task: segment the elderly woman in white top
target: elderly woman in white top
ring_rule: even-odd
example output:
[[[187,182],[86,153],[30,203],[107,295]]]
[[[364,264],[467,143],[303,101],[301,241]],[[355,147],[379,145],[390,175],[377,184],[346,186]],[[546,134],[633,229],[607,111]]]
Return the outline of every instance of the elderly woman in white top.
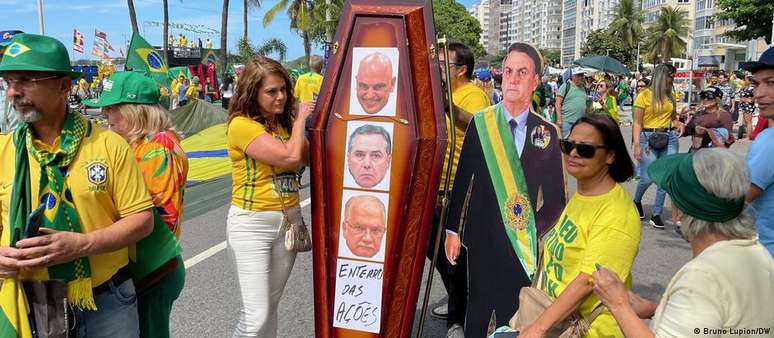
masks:
[[[743,213],[745,195],[750,183],[744,160],[725,149],[701,149],[694,154],[679,154],[667,156],[653,163],[647,171],[658,186],[667,191],[674,203],[685,215],[683,219],[684,236],[690,243],[694,258],[679,270],[669,284],[658,306],[628,294],[624,286],[615,274],[606,269],[601,269],[593,274],[595,292],[609,309],[627,337],[635,337],[750,336],[754,335],[769,336],[774,332],[757,332],[758,328],[772,329],[774,314],[771,307],[774,302],[774,259],[758,241],[753,220]],[[649,329],[638,317],[649,317],[655,313]]]

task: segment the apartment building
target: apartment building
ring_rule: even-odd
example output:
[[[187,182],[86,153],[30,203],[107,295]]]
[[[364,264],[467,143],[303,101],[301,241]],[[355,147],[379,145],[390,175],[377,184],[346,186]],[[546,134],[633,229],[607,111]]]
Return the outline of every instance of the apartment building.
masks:
[[[615,7],[620,0],[564,0],[563,5],[561,44],[561,63],[564,67],[570,65],[572,61],[580,57],[580,51],[588,36],[592,31],[600,29],[605,29],[611,24],[615,17]]]
[[[481,2],[473,5],[469,10],[470,15],[474,17],[480,24],[482,31],[479,41],[484,48],[488,50],[489,40],[490,15],[489,0],[482,0]]]
[[[510,11],[501,14],[501,29],[500,44],[504,48],[515,42],[523,42],[532,44],[538,48],[559,50],[561,46],[562,4],[562,0],[517,0],[512,3]]]
[[[692,46],[696,50],[692,52],[697,68],[726,70],[730,71],[737,70],[741,62],[755,60],[767,47],[764,38],[752,41],[737,41],[722,34],[735,27],[735,22],[731,20],[719,20],[714,17],[719,9],[715,9],[715,0],[695,0],[694,15],[695,19],[693,30]]]

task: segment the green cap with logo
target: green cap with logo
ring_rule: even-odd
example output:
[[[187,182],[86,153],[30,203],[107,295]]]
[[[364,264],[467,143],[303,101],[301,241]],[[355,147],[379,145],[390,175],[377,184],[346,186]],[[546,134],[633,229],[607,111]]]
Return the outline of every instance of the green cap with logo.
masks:
[[[119,104],[129,103],[142,104],[157,104],[160,98],[160,94],[158,86],[154,80],[142,73],[130,71],[117,72],[110,76],[104,84],[102,94],[98,99],[86,100],[84,104],[91,107],[101,107]]]
[[[0,67],[0,73],[11,71],[28,71],[58,73],[68,76],[73,79],[81,78],[82,74],[71,70],[69,55],[66,47],[59,41],[53,38],[45,36],[32,34],[15,34],[5,49]]]

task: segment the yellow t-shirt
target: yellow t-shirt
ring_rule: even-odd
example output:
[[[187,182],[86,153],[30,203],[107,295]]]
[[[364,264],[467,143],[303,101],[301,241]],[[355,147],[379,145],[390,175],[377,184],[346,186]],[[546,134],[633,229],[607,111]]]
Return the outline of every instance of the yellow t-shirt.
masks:
[[[452,99],[454,104],[471,114],[478,112],[483,110],[491,105],[490,99],[482,89],[470,81],[452,92]],[[458,125],[456,129],[455,154],[452,164],[452,167],[449,190],[452,187],[466,131]],[[448,159],[451,148],[448,144],[445,152],[443,170],[442,168],[439,190],[443,190],[443,184],[445,181]],[[447,115],[446,120],[447,127],[451,124]],[[449,142],[451,142],[451,138],[449,134]]]
[[[556,299],[573,280],[582,272],[592,276],[597,264],[614,272],[626,283],[627,288],[631,288],[631,270],[640,242],[640,220],[631,198],[621,185],[617,184],[612,190],[600,196],[583,196],[577,193],[569,201],[554,228],[545,235],[544,240],[543,270],[544,276],[541,287],[551,298]],[[619,337],[623,336],[615,320],[609,311],[605,310],[594,320],[586,337]],[[580,314],[587,318],[600,300],[595,294],[591,293],[580,305]]]
[[[314,72],[309,72],[298,77],[294,89],[294,97],[301,102],[308,102],[314,100],[319,93],[323,80],[323,76]]]
[[[299,202],[298,192],[299,188],[295,172],[280,168],[274,168],[280,187],[275,187],[273,176],[272,166],[255,160],[246,155],[245,151],[248,146],[257,137],[267,133],[263,125],[249,118],[240,115],[229,122],[227,131],[228,153],[232,163],[232,205],[246,210],[255,211],[282,210],[282,201],[279,194],[281,190],[286,208],[297,206]],[[285,141],[289,140],[289,133],[283,128],[279,126],[278,135],[273,135],[277,140]]]
[[[637,95],[633,107],[643,109],[643,121],[642,128],[671,128],[674,116],[675,108],[673,105],[671,100],[665,99],[661,106],[659,111],[654,111],[654,107],[652,107],[652,93],[650,89],[646,89]],[[672,93],[676,103],[680,100],[676,93]]]
[[[200,85],[196,85],[192,84],[187,88],[186,92],[186,96],[187,96],[190,101],[199,97]]]
[[[131,149],[124,139],[113,132],[94,126],[90,133],[83,140],[78,154],[70,166],[68,179],[73,195],[74,204],[77,210],[83,233],[89,233],[109,226],[124,217],[152,208],[153,204]],[[0,174],[0,225],[2,225],[2,236],[9,236],[9,210],[14,177],[15,149],[11,134],[0,136],[0,163],[4,163]],[[128,263],[128,251],[126,247],[115,251],[90,257],[93,287],[98,286],[109,279],[122,267]],[[32,190],[31,197],[33,201],[39,201],[40,166],[31,155],[29,159],[30,179]],[[47,279],[47,271],[35,269],[34,273],[26,274],[21,277],[32,279]],[[38,141],[34,141],[36,147],[40,149],[51,147]],[[57,139],[54,149],[58,147]]]

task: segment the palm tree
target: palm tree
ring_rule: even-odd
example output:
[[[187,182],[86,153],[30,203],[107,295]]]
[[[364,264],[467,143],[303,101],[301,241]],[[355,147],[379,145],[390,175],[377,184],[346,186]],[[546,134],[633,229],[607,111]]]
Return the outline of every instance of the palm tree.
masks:
[[[283,10],[287,10],[288,17],[290,18],[290,28],[299,32],[303,40],[305,56],[305,64],[308,65],[311,51],[311,47],[312,37],[310,33],[312,29],[312,2],[305,0],[279,0],[276,4],[265,13],[263,20],[263,26],[266,27],[273,21],[276,15]]]
[[[248,37],[248,13],[250,8],[254,7],[256,8],[261,6],[261,0],[244,0],[243,23],[244,29],[243,33],[243,37],[246,38]]]
[[[689,26],[687,12],[669,6],[660,8],[660,13],[653,25],[648,29],[648,37],[646,43],[646,47],[648,51],[648,57],[652,62],[659,61],[662,63],[668,62],[674,56],[680,55],[684,54],[687,45],[686,38],[689,32]]]
[[[276,38],[272,38],[267,40],[261,45],[257,46],[255,52],[258,54],[265,56],[272,53],[276,53],[278,57],[278,62],[284,62],[286,55],[287,51],[287,47],[284,42]]]
[[[129,11],[130,20],[133,32],[137,32],[139,31],[137,23],[136,13],[133,0],[127,0],[127,3]]]
[[[228,69],[227,64],[228,60],[227,55],[227,32],[228,16],[229,0],[223,0],[223,4],[221,20],[220,53],[220,62],[223,68],[223,74],[226,74]]]
[[[608,31],[611,32],[614,37],[621,40],[627,49],[632,50],[636,48],[643,34],[642,26],[643,16],[642,12],[638,5],[635,5],[635,0],[621,0],[619,4],[615,7],[615,19],[609,26]]]

